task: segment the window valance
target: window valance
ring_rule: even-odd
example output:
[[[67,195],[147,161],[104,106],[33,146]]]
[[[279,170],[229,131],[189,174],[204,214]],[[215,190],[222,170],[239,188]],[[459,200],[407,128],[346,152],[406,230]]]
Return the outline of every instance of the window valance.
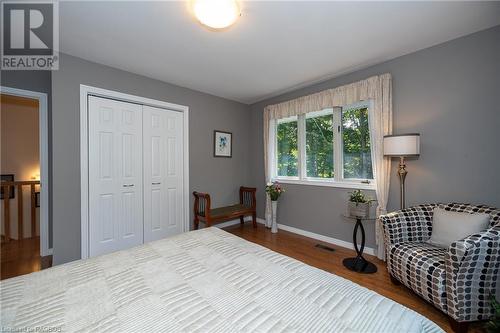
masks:
[[[316,93],[273,105],[265,106],[264,113],[265,120],[278,119],[294,116],[331,107],[348,105],[361,101],[371,99],[375,101],[390,98],[391,90],[391,74],[388,73],[371,77],[364,80],[335,88],[326,90]]]

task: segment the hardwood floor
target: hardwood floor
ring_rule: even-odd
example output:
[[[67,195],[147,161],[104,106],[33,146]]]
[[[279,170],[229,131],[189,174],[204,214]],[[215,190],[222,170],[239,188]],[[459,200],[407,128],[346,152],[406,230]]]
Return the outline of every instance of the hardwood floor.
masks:
[[[52,256],[40,257],[40,240],[38,236],[34,238],[30,238],[19,240],[11,240],[10,242],[1,244],[0,258],[1,264],[1,269],[0,278],[1,280],[29,273],[37,271],[46,268],[51,267],[52,263]]]
[[[355,256],[355,251],[281,230],[277,234],[273,234],[263,226],[259,224],[255,230],[250,223],[246,223],[242,226],[238,225],[224,228],[228,232],[268,248],[274,251],[299,260],[307,264],[338,275],[359,284],[418,312],[436,323],[447,332],[452,332],[447,316],[403,286],[396,286],[391,281],[384,262],[375,257],[368,255],[364,255],[366,259],[374,263],[379,271],[373,274],[362,274],[351,271],[343,266],[342,259]],[[469,328],[469,332],[485,332],[482,328],[483,323],[474,323]],[[335,249],[333,252],[315,247],[318,243],[323,244]]]

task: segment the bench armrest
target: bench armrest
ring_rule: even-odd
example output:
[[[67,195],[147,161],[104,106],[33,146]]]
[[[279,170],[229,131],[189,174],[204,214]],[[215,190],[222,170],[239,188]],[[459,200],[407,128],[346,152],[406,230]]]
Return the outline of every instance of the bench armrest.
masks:
[[[211,207],[211,202],[210,195],[206,193],[203,193],[194,191],[193,194],[195,198],[194,205],[194,212],[195,216],[202,216],[207,218],[210,217]]]
[[[256,208],[256,188],[246,187],[241,186],[239,191],[240,203],[248,207],[250,207],[254,209]]]

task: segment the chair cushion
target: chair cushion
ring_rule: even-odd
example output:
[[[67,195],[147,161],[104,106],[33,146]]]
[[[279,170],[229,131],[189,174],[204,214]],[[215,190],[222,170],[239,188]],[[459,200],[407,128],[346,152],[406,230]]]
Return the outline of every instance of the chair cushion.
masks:
[[[428,242],[433,245],[445,248],[447,248],[454,242],[462,239],[473,234],[479,233],[487,228],[490,221],[490,215],[485,213],[474,213],[450,211],[436,207],[433,211],[432,234]]]
[[[445,254],[447,250],[425,243],[401,243],[391,246],[387,262],[390,273],[406,286],[428,301],[445,311],[447,306],[445,279]]]

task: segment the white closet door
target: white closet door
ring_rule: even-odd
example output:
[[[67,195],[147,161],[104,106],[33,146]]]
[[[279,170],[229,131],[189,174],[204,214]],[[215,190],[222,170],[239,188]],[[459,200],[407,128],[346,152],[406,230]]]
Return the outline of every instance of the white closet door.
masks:
[[[145,242],[159,239],[181,233],[182,231],[184,209],[183,204],[183,114],[179,112],[147,106],[143,106],[144,163],[144,236]]]
[[[110,99],[89,96],[89,227],[89,250],[90,257],[138,245],[143,243],[143,236],[142,135],[142,106],[137,104],[122,102]]]

